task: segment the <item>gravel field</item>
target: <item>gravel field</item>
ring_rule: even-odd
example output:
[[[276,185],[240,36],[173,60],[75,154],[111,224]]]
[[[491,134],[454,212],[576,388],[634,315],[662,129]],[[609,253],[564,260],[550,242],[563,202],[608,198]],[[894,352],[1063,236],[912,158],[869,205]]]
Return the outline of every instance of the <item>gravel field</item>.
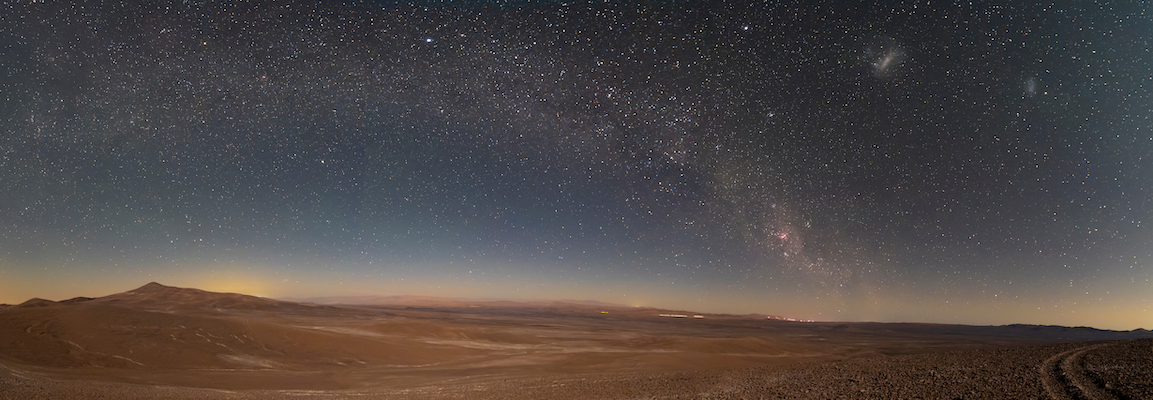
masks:
[[[468,377],[468,383],[447,383],[401,390],[384,388],[352,391],[227,391],[206,389],[166,387],[56,379],[44,375],[10,369],[0,370],[0,399],[266,399],[279,398],[312,399],[359,398],[374,399],[794,399],[1153,399],[1153,338],[1125,341],[1093,342],[866,358],[786,366],[643,374],[590,374],[507,380],[498,377]]]

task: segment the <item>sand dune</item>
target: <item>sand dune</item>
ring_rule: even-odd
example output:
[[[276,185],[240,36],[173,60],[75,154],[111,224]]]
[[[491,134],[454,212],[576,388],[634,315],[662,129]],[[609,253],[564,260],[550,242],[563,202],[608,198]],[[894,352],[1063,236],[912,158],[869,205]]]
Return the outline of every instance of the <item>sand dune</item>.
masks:
[[[1147,367],[1153,350],[1150,340],[1115,341],[1152,336],[1148,331],[1115,332],[1084,328],[1025,326],[983,327],[933,324],[807,323],[778,321],[750,316],[710,315],[703,319],[658,318],[658,314],[691,312],[563,302],[515,303],[403,298],[391,303],[377,298],[372,306],[330,306],[149,284],[134,290],[98,298],[76,298],[58,302],[36,298],[0,311],[0,398],[65,398],[97,393],[112,396],[242,398],[284,397],[339,397],[355,395],[388,398],[435,398],[501,396],[552,398],[718,397],[819,398],[849,393],[859,397],[885,388],[926,387],[905,382],[941,382],[998,397],[973,376],[985,376],[1004,385],[1001,393],[1076,398],[1141,398],[1149,393]]]

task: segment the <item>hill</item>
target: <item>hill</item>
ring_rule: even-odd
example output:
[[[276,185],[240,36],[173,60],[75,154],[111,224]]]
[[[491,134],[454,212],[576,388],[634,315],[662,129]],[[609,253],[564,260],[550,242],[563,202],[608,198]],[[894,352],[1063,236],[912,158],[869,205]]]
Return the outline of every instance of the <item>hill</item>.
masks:
[[[75,298],[62,301],[35,299],[0,309],[0,365],[14,371],[36,371],[64,378],[130,384],[224,389],[323,390],[382,388],[401,390],[405,388],[524,379],[571,377],[608,373],[661,373],[673,371],[705,371],[1026,346],[1094,340],[1111,340],[1153,336],[1149,331],[1114,332],[1085,328],[1015,325],[998,327],[930,324],[795,322],[748,315],[706,315],[702,318],[661,318],[661,314],[695,314],[688,311],[648,309],[580,302],[485,302],[411,297],[376,300],[370,305],[322,305],[166,286],[154,282],[129,291],[96,298]]]

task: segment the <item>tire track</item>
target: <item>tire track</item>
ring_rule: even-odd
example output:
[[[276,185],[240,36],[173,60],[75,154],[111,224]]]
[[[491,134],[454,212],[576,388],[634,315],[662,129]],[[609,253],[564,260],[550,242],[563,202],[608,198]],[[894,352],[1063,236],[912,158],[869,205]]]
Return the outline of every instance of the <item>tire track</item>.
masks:
[[[1116,398],[1094,383],[1085,370],[1083,360],[1085,354],[1097,348],[1108,345],[1108,342],[1065,351],[1050,357],[1041,364],[1040,370],[1043,387],[1053,400],[1115,400]]]

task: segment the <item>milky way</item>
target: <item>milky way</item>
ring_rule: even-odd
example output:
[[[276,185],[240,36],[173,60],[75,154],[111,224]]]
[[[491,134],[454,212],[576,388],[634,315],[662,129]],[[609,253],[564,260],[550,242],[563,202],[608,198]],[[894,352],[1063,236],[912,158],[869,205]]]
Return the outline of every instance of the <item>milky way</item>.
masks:
[[[8,303],[36,297],[108,294],[150,282],[277,296],[410,293],[495,298],[570,298],[732,313],[761,312],[822,319],[1090,325],[1127,329],[1153,326],[1153,236],[1147,221],[1153,209],[1152,54],[1153,21],[1142,4],[939,5],[935,3],[741,2],[702,7],[676,3],[470,3],[391,5],[344,2],[47,2],[5,3],[0,22],[0,292]]]

